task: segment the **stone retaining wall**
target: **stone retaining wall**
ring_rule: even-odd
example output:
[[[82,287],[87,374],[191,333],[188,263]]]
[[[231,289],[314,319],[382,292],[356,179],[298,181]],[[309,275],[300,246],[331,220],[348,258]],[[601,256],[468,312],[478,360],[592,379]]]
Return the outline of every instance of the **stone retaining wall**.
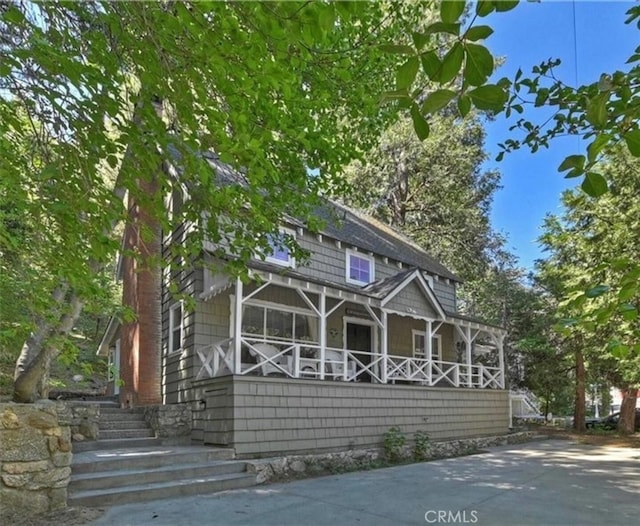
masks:
[[[0,517],[33,515],[52,511],[66,507],[67,499],[67,489],[71,473],[71,412],[64,403],[44,400],[31,404],[0,403]]]
[[[94,441],[99,439],[100,403],[74,402],[68,402],[68,406],[71,412],[71,435],[73,441]]]
[[[262,483],[307,475],[321,474],[328,471],[333,472],[352,471],[369,467],[374,462],[384,457],[384,452],[382,448],[370,448],[312,455],[296,455],[262,459],[247,460],[249,472],[256,474],[257,483]],[[527,442],[535,435],[531,432],[522,432],[507,435],[435,442],[430,442],[425,455],[425,460],[454,457],[490,447]],[[402,457],[406,460],[412,457],[412,446],[408,445],[404,449]]]
[[[147,423],[152,429],[157,437],[161,439],[163,444],[168,445],[190,444],[191,440],[191,419],[192,421],[191,408],[186,404],[171,404],[169,405],[163,405],[145,406],[144,411],[145,419]]]

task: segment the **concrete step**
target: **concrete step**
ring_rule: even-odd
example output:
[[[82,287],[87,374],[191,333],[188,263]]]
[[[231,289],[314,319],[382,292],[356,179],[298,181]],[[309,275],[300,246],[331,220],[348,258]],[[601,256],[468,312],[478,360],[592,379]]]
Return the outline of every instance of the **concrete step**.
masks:
[[[100,418],[100,422],[110,422],[127,421],[131,421],[146,422],[144,414],[140,413],[105,413],[101,411]]]
[[[68,500],[69,506],[81,506],[94,507],[162,499],[210,493],[253,486],[256,482],[255,474],[241,473],[232,473],[195,479],[172,480],[148,484],[131,485],[111,489],[82,491],[70,493]]]
[[[160,468],[166,466],[193,464],[204,464],[222,460],[232,460],[234,456],[234,449],[199,446],[162,446],[157,439],[152,439],[153,443],[147,447],[141,447],[134,444],[112,449],[99,449],[76,452],[74,447],[72,470],[73,475],[104,472],[127,469],[135,470]]]
[[[153,437],[155,436],[154,432],[150,429],[146,427],[132,429],[120,429],[100,430],[100,435],[99,433],[100,440],[119,439],[144,438],[149,437]]]
[[[81,452],[127,448],[152,447],[160,445],[160,439],[148,437],[146,438],[128,438],[102,439],[94,441],[73,442],[73,451],[74,455]]]
[[[110,414],[140,414],[144,415],[145,409],[144,407],[130,408],[125,409],[121,408],[117,405],[114,406],[109,404],[110,405],[101,406],[101,415]]]
[[[101,437],[103,431],[114,430],[146,429],[149,429],[147,424],[143,421],[137,420],[114,420],[104,421],[101,419],[99,423],[99,428],[101,432]]]
[[[83,491],[118,488],[126,486],[157,483],[167,481],[174,481],[186,479],[196,479],[209,478],[221,475],[246,472],[246,463],[241,461],[213,461],[202,464],[191,464],[169,465],[146,469],[124,469],[120,470],[73,474],[69,486],[69,491],[76,493]]]

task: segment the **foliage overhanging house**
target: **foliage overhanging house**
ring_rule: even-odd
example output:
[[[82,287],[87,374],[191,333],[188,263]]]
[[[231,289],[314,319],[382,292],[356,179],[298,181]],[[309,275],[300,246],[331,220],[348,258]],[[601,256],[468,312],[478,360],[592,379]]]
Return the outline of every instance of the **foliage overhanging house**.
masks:
[[[257,259],[249,263],[250,283],[227,276],[213,254],[216,247],[204,244],[201,261],[188,270],[166,273],[162,284],[161,399],[164,404],[184,403],[192,405],[192,440],[200,443],[233,446],[238,457],[380,446],[383,434],[394,425],[407,433],[423,430],[433,439],[458,438],[506,433],[509,426],[509,396],[504,384],[503,329],[456,313],[456,287],[461,280],[411,241],[377,221],[330,201],[317,212],[325,217],[326,225],[320,234],[309,232],[304,225],[291,217],[281,228],[312,254],[303,266],[274,238],[272,255],[264,261]],[[194,299],[195,308],[189,309],[167,292],[170,279]],[[121,364],[126,363],[128,351],[118,342]],[[229,171],[213,158],[209,163],[219,172]],[[170,234],[164,242],[177,242]],[[147,374],[142,366],[139,375]]]

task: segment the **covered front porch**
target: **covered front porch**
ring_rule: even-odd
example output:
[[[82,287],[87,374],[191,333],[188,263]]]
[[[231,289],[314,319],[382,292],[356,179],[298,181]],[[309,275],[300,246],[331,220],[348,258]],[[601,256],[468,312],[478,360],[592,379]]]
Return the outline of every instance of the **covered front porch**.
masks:
[[[380,384],[402,384],[433,387],[504,389],[504,330],[444,311],[422,274],[416,269],[408,269],[361,289],[332,286],[298,276],[253,270],[254,281],[246,285],[238,279],[233,282],[214,282],[206,287],[202,297],[203,301],[220,301],[223,290],[229,299],[229,337],[195,348],[196,381],[230,375],[279,376],[283,378]]]

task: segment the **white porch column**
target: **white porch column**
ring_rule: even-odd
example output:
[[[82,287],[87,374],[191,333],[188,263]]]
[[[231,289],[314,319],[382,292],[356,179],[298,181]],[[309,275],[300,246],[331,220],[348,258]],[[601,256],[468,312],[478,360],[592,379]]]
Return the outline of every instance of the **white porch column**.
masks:
[[[384,384],[388,383],[387,379],[388,345],[388,333],[387,326],[388,322],[387,313],[382,309],[381,316],[381,340],[382,368],[381,375],[382,383]]]
[[[466,342],[466,354],[467,376],[467,387],[473,387],[472,366],[472,347],[471,328],[466,326],[465,344]]]
[[[234,315],[234,322],[235,320],[233,341],[234,351],[234,369],[233,374],[237,375],[241,373],[241,339],[242,317],[243,293],[243,282],[238,278],[236,278],[235,296]]]
[[[325,364],[327,340],[327,330],[326,295],[323,291],[319,296],[319,324],[320,322],[319,330],[319,335],[320,351],[319,355],[320,363],[320,373],[319,378],[324,381],[325,377]]]
[[[426,320],[425,341],[425,358],[427,361],[426,371],[427,375],[427,385],[432,387],[432,356],[433,352],[432,343],[433,338],[432,331],[433,329],[431,320]]]
[[[500,388],[505,389],[505,374],[504,351],[504,341],[506,335],[502,334],[497,338],[497,342],[499,354],[500,381]]]

